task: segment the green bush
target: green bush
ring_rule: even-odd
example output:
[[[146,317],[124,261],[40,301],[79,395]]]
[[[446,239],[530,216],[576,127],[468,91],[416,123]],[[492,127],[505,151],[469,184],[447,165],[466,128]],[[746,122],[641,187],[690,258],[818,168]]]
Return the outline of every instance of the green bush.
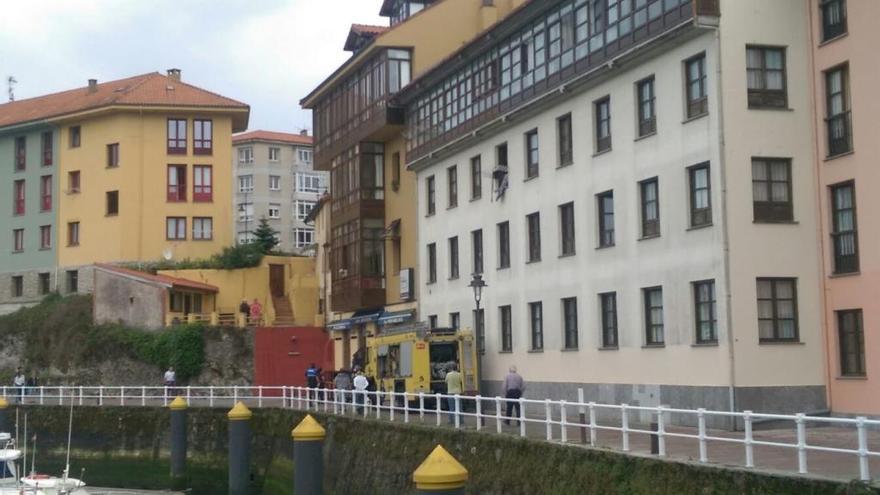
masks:
[[[207,259],[197,260],[186,259],[177,261],[169,261],[165,260],[146,263],[135,263],[123,264],[127,268],[153,274],[162,270],[214,269],[227,270],[257,267],[260,263],[264,255],[262,247],[253,242],[230,247],[224,247],[221,251]]]

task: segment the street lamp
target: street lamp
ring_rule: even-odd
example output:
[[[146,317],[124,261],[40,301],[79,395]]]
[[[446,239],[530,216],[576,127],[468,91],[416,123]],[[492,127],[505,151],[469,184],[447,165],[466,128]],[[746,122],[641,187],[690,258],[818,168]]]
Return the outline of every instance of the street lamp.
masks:
[[[244,192],[244,203],[240,203],[238,207],[239,214],[240,212],[244,218],[245,228],[244,236],[245,236],[243,243],[247,243],[249,235],[249,218],[247,214],[248,192],[245,188]]]
[[[482,363],[482,357],[485,352],[485,339],[482,326],[482,322],[480,316],[480,311],[482,295],[482,290],[487,286],[480,273],[473,273],[471,282],[469,284],[473,291],[476,308],[474,316],[474,325],[476,332],[477,358],[477,368],[476,379],[479,394],[481,391]]]

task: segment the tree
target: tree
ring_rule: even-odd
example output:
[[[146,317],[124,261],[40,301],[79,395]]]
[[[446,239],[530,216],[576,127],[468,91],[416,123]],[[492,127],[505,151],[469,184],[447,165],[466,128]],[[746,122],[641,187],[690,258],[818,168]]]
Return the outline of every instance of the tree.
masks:
[[[254,231],[254,238],[253,243],[257,244],[263,254],[267,254],[279,243],[278,238],[278,232],[273,229],[272,228],[265,217],[261,217],[258,227]]]

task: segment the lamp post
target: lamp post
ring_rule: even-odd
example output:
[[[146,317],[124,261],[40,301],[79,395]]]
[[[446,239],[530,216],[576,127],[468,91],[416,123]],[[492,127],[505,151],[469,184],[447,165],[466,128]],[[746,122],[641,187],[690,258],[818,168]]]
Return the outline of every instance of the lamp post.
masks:
[[[474,316],[474,325],[476,332],[477,358],[477,365],[476,382],[479,395],[482,393],[481,388],[481,380],[483,372],[482,365],[482,357],[485,352],[485,337],[483,333],[482,322],[480,317],[480,313],[482,294],[482,290],[487,286],[480,273],[473,273],[471,281],[469,285],[473,290],[476,309]]]
[[[249,218],[247,214],[248,195],[248,191],[246,189],[243,191],[244,195],[244,203],[240,203],[238,209],[239,213],[241,213],[244,219],[245,226],[244,237],[244,241],[237,244],[244,244],[248,242],[249,232]]]

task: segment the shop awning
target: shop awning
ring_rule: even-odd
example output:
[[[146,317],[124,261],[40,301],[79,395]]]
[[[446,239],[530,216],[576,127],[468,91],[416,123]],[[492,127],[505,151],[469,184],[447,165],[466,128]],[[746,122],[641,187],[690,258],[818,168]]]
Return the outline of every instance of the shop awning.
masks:
[[[389,325],[405,323],[411,321],[414,317],[414,310],[402,310],[404,311],[387,312],[383,313],[378,320],[379,325]]]
[[[356,311],[352,316],[350,320],[352,324],[363,324],[371,322],[375,322],[383,312],[382,308],[374,308],[376,309],[360,310]]]
[[[341,320],[330,322],[326,325],[327,330],[332,331],[342,331],[350,329],[352,325],[351,319],[345,319]]]

